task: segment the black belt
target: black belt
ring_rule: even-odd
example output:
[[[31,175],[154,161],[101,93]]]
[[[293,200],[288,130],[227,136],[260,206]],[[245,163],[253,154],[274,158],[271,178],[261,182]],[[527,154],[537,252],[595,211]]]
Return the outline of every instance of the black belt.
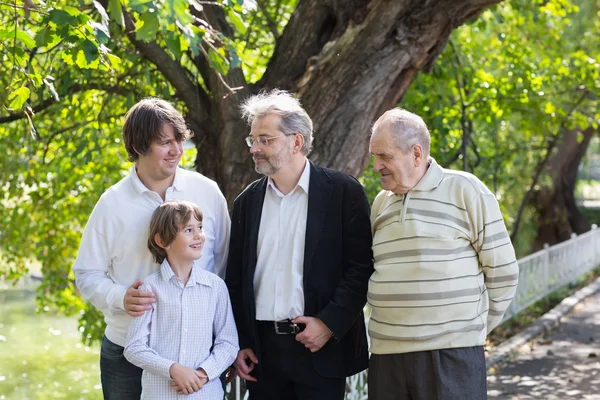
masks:
[[[305,324],[298,324],[294,323],[289,319],[285,320],[279,321],[258,321],[261,326],[268,329],[273,329],[276,334],[281,335],[287,334],[291,334],[295,335],[301,332],[305,329]]]

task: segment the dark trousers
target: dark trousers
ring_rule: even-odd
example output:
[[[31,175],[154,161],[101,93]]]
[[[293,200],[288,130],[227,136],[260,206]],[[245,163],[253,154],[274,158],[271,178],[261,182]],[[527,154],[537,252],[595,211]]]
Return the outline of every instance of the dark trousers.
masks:
[[[262,375],[258,376],[258,382],[247,382],[250,400],[343,400],[345,395],[345,378],[327,378],[318,374],[312,364],[310,349],[306,349],[302,343],[296,341],[294,334],[279,335],[275,333],[273,323],[259,322],[259,335],[261,346],[261,355],[260,364],[254,368],[261,367]]]
[[[484,350],[482,346],[447,349],[398,354],[380,355],[371,354],[368,376],[369,400],[480,400],[487,399],[486,371]]]
[[[101,347],[100,367],[102,388],[105,400],[128,400],[139,399],[141,395],[141,384],[142,370],[128,361],[123,354],[124,348],[113,343],[103,336]]]

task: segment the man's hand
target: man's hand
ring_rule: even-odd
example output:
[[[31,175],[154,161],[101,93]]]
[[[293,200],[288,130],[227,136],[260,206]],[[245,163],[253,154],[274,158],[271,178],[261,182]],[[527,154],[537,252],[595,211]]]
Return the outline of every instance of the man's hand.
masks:
[[[143,315],[148,310],[152,308],[151,304],[155,302],[154,293],[149,291],[142,291],[137,289],[142,285],[143,280],[138,280],[131,285],[127,290],[124,299],[124,307],[126,312],[133,317],[137,317]]]
[[[169,372],[173,381],[172,385],[178,394],[183,394],[187,395],[199,391],[208,380],[206,373],[202,370],[196,370],[192,368],[186,367],[178,363],[175,363],[170,366]]]
[[[234,362],[234,366],[236,370],[238,375],[242,378],[248,381],[257,382],[257,379],[251,376],[250,374],[253,370],[256,364],[258,364],[258,360],[251,348],[247,348],[239,351],[236,359]]]
[[[331,334],[329,329],[319,318],[303,316],[301,316],[292,320],[292,322],[298,324],[298,323],[305,324],[306,328],[301,332],[296,335],[296,340],[300,342],[313,353],[320,350],[331,338]]]

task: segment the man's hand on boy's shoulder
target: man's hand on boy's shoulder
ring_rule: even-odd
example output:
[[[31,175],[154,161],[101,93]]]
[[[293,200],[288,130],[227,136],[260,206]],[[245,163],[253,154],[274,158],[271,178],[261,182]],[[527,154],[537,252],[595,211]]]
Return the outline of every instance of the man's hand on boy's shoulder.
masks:
[[[172,387],[179,394],[183,394],[187,395],[199,391],[208,380],[208,376],[202,369],[198,370],[184,366],[178,363],[175,363],[170,366],[169,372],[173,380]]]
[[[140,290],[138,289],[143,283],[142,279],[134,282],[131,286],[127,288],[124,299],[124,309],[130,316],[137,317],[143,315],[147,311],[151,309],[153,304],[156,300],[153,292]]]

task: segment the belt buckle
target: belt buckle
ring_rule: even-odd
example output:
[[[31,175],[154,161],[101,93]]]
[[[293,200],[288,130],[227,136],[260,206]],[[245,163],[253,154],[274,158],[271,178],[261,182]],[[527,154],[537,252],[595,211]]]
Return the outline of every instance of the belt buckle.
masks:
[[[283,321],[277,322],[279,321],[274,321],[274,323],[275,333],[279,335],[290,334],[296,334],[300,332],[300,328],[297,324],[293,323],[288,323],[287,321]],[[279,330],[279,323],[285,323],[291,327],[293,331],[289,332],[283,332]]]

